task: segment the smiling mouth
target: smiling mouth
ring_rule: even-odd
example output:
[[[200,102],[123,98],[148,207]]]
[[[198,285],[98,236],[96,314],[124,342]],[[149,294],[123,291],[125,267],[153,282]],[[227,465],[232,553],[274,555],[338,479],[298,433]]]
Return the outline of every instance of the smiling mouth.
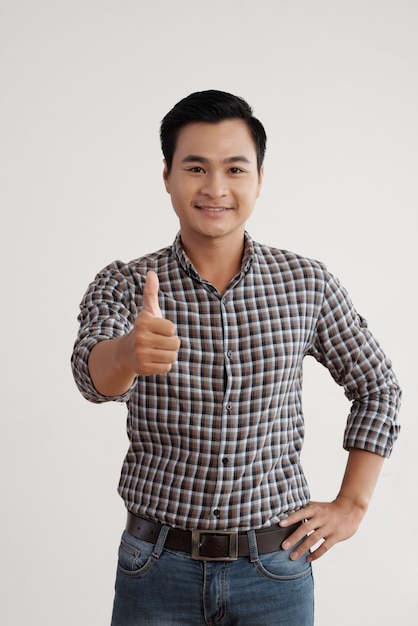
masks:
[[[200,205],[196,205],[196,208],[200,210],[216,213],[222,212],[230,210],[230,208],[228,207],[217,207]]]

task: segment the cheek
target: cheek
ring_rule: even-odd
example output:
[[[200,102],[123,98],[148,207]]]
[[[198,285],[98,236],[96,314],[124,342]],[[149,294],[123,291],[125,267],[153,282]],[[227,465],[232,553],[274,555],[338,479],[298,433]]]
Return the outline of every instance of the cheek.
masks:
[[[190,197],[190,193],[189,195],[186,189],[180,188],[176,185],[171,185],[169,192],[171,198],[171,202],[174,209],[177,215],[184,212],[185,208],[189,206],[191,202]]]

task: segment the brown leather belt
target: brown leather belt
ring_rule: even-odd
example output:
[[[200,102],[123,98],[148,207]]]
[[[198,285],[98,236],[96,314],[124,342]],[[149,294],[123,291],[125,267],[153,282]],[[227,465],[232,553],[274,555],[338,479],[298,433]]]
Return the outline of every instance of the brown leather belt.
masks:
[[[165,543],[165,547],[191,554],[192,558],[196,560],[215,561],[232,561],[242,556],[250,555],[247,532],[240,533],[227,531],[217,531],[195,530],[191,531],[170,527]],[[297,529],[300,524],[295,524],[286,528],[275,525],[255,531],[259,553],[263,554],[281,550],[281,544],[289,535]],[[128,512],[126,529],[128,533],[137,538],[152,544],[156,543],[163,525],[151,521]]]

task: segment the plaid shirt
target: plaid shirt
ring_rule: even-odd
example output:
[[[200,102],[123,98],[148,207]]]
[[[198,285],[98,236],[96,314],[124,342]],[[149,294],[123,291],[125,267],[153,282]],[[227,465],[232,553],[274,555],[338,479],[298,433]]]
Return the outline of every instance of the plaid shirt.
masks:
[[[244,530],[269,525],[308,503],[309,491],[299,460],[305,431],[302,410],[302,361],[309,354],[324,365],[352,402],[344,437],[344,446],[364,449],[388,457],[399,432],[396,416],[401,394],[390,363],[367,328],[365,320],[356,313],[344,289],[321,263],[256,243],[246,234],[242,267],[222,297],[210,283],[201,279],[184,252],[179,234],[173,245],[127,264],[117,261],[105,268],[90,286],[81,304],[80,328],[72,359],[74,376],[79,389],[88,400],[96,403],[112,400],[127,402],[128,411],[127,425],[130,444],[122,469],[119,492],[130,511],[155,521],[184,528]],[[178,359],[168,375],[138,376],[130,390],[121,397],[109,398],[97,393],[88,374],[88,357],[96,342],[129,333],[141,308],[146,271],[154,269],[159,278],[161,315],[174,323],[181,342]]]

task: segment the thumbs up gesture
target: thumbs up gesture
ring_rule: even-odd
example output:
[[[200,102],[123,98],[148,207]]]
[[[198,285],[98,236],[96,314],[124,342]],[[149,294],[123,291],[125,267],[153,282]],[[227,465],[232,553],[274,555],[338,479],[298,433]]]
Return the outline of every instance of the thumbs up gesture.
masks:
[[[133,369],[136,373],[144,376],[168,373],[177,358],[177,352],[180,346],[180,340],[175,335],[175,328],[172,322],[163,318],[159,305],[159,282],[157,273],[150,271],[147,275],[144,291],[143,306],[135,322],[134,329],[130,334],[131,354]]]
[[[180,346],[180,341],[175,335],[175,328],[172,322],[163,318],[159,305],[159,285],[158,276],[153,272],[149,272],[146,279],[142,309],[135,321],[133,330],[123,336],[98,342],[91,351],[88,363],[90,375],[95,388],[104,395],[110,397],[116,397],[128,391],[137,375],[145,376],[168,373],[177,358],[177,352]]]

